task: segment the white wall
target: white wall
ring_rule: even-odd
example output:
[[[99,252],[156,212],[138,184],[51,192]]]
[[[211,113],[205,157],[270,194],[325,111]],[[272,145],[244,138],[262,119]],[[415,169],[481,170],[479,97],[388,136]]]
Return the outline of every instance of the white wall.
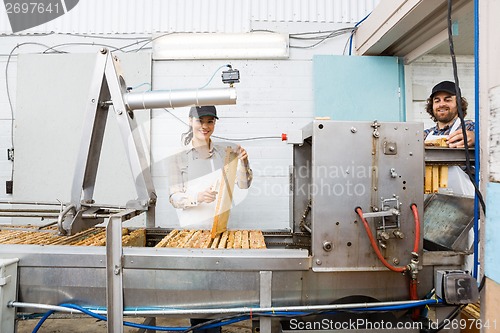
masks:
[[[300,128],[312,120],[313,112],[312,57],[316,54],[347,54],[348,34],[326,40],[315,47],[309,47],[320,40],[290,39],[290,58],[285,60],[262,60],[152,61],[153,89],[183,89],[203,86],[220,66],[229,63],[241,72],[241,82],[237,84],[238,102],[236,106],[220,106],[221,117],[215,134],[233,139],[244,139],[270,136],[275,138],[262,140],[258,139],[239,142],[248,150],[255,175],[255,181],[243,203],[233,210],[233,216],[244,227],[255,227],[279,229],[287,227],[289,222],[288,179],[288,167],[291,163],[291,147],[276,138],[288,130]],[[239,28],[229,24],[212,28],[208,25],[198,27],[194,16],[183,20],[170,20],[168,31],[215,31],[244,32],[248,29],[264,29],[288,33],[316,32],[351,27],[368,13],[378,1],[325,1],[307,5],[303,1],[283,2],[276,1],[265,2],[248,0],[241,3],[237,9],[217,3],[218,8],[223,8],[224,19],[229,20],[228,14],[238,12],[245,22],[240,22]],[[120,57],[120,52],[150,52],[152,33],[147,30],[155,28],[153,22],[138,34],[118,34],[93,36],[56,34],[44,35],[19,35],[0,38],[0,66],[5,70],[9,53],[14,54],[10,59],[8,71],[0,69],[0,199],[15,199],[15,196],[6,195],[3,188],[6,180],[11,180],[12,164],[6,157],[6,149],[11,147],[10,137],[11,115],[5,87],[6,72],[15,114],[16,110],[17,70],[17,54],[60,51],[75,53],[91,53],[106,45]],[[175,214],[168,202],[166,171],[164,160],[180,143],[180,134],[187,127],[165,110],[153,110],[151,123],[145,126],[151,129],[151,148],[154,181],[159,197],[157,208],[157,225],[175,225]],[[407,95],[407,120],[425,121],[426,127],[432,125],[423,108],[423,102],[433,85],[441,80],[452,79],[450,60],[445,57],[431,57],[427,56],[406,67]],[[462,89],[473,111],[473,64],[471,59],[459,59],[459,65]],[[102,24],[94,17],[95,22],[77,23],[65,27],[72,27],[82,33],[104,30],[114,31],[118,25],[111,27]],[[182,120],[187,121],[187,108],[171,111]],[[209,87],[221,87],[220,70]],[[167,8],[185,12],[186,7],[173,6],[169,1]],[[211,1],[209,7],[213,9],[216,3]],[[138,26],[136,21],[127,26]],[[137,20],[143,20],[144,16],[139,15]],[[102,6],[100,1],[93,6]]]
[[[434,126],[434,124],[425,110],[425,104],[433,86],[438,83],[445,80],[454,81],[453,70],[450,57],[442,55],[427,55],[420,58],[416,61],[405,67],[405,71],[407,110],[407,121],[416,121],[423,122],[425,129]],[[462,92],[462,96],[466,98],[468,102],[468,106],[466,119],[475,119],[474,80],[474,60],[473,56],[459,56],[457,59],[457,67],[460,87]]]
[[[228,62],[240,70],[241,82],[235,85],[238,96],[237,106],[217,106],[220,119],[217,123],[215,135],[232,139],[246,139],[237,142],[247,149],[254,174],[254,181],[244,201],[231,211],[231,222],[243,228],[280,229],[288,228],[289,222],[288,204],[289,198],[289,180],[288,171],[292,161],[291,146],[281,141],[281,134],[293,129],[301,128],[312,120],[313,112],[312,61],[308,60],[236,60]],[[153,173],[159,200],[157,208],[157,223],[163,223],[174,218],[168,199],[165,159],[172,152],[180,146],[180,135],[188,129],[183,123],[165,110],[154,110],[152,122],[152,151],[154,163]],[[226,62],[214,60],[205,62],[189,61],[155,61],[153,69],[153,81],[155,89],[190,87],[194,88],[203,86],[217,68]],[[177,110],[169,110],[183,121],[187,121],[188,107]],[[222,87],[219,73],[215,78],[212,87]],[[268,139],[251,139],[263,137],[273,137]],[[196,73],[189,76],[185,73]]]
[[[254,23],[259,22],[301,22],[306,25],[314,22],[333,23],[351,23],[359,21],[375,7],[380,0],[237,0],[107,0],[82,0],[70,11],[47,23],[21,32],[22,34],[47,33],[55,32],[64,33],[127,34],[150,34],[154,32],[247,32],[255,28]],[[0,33],[11,33],[11,29],[6,12],[3,8],[0,12]]]

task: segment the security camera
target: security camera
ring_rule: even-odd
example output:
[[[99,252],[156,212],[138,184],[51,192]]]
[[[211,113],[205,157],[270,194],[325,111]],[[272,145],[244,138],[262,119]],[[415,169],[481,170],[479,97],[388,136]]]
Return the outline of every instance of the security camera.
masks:
[[[235,69],[234,69],[229,65],[228,64],[229,70],[223,71],[222,74],[222,82],[231,85],[235,83],[238,83],[240,78],[239,70]]]

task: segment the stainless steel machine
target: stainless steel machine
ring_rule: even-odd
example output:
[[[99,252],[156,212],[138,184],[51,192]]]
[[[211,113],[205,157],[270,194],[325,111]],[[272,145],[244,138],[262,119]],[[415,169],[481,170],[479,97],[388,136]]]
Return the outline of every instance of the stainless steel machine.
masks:
[[[422,305],[419,301],[435,287],[435,277],[460,269],[464,257],[460,252],[424,251],[422,237],[424,157],[422,123],[344,122],[317,119],[304,128],[289,135],[288,143],[293,144],[293,165],[291,169],[291,192],[290,233],[267,234],[268,248],[263,250],[144,248],[121,248],[121,223],[138,214],[148,214],[147,234],[153,238],[169,232],[154,227],[155,192],[147,166],[143,164],[141,145],[136,141],[134,149],[129,149],[132,170],[137,177],[138,199],[131,200],[122,210],[112,211],[93,202],[92,194],[106,117],[99,114],[111,105],[121,122],[125,141],[133,134],[133,108],[149,108],[164,105],[218,104],[235,102],[234,87],[208,95],[183,98],[152,93],[139,96],[126,91],[123,78],[117,69],[117,59],[104,50],[98,57],[95,78],[96,86],[91,89],[86,128],[74,181],[72,200],[58,216],[59,232],[69,235],[99,223],[108,215],[106,247],[82,247],[27,245],[0,245],[0,257],[16,265],[18,277],[1,288],[17,288],[17,297],[1,304],[3,315],[2,332],[13,332],[13,312],[45,312],[51,304],[72,303],[104,311],[107,315],[109,332],[122,332],[124,315],[154,317],[163,315],[213,317],[239,313],[255,315],[262,332],[285,330],[273,316],[278,312],[287,317],[298,311],[338,311],[342,309],[367,309],[384,306]],[[474,297],[467,293],[456,302],[470,302]],[[392,319],[401,322],[409,320],[400,314]]]

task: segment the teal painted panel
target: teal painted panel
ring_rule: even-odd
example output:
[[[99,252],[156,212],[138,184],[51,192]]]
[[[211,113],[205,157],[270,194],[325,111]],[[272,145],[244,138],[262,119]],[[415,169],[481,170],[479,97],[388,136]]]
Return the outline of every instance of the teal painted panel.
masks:
[[[498,283],[500,283],[500,266],[498,263],[498,256],[500,252],[500,205],[498,204],[500,201],[500,183],[495,183],[489,182],[487,186],[486,211],[485,236],[485,244],[484,267],[486,276]]]
[[[333,120],[374,121],[405,121],[404,90],[404,66],[398,57],[376,56],[351,56],[319,55],[313,57],[315,116],[329,117]]]

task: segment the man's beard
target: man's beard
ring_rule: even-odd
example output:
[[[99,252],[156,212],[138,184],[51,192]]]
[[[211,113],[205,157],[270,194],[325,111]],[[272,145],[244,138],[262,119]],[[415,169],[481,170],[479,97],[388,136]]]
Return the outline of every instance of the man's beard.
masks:
[[[456,118],[457,113],[455,113],[451,111],[444,113],[440,113],[436,112],[435,117],[438,122],[444,123],[448,123],[452,121],[452,120]]]

